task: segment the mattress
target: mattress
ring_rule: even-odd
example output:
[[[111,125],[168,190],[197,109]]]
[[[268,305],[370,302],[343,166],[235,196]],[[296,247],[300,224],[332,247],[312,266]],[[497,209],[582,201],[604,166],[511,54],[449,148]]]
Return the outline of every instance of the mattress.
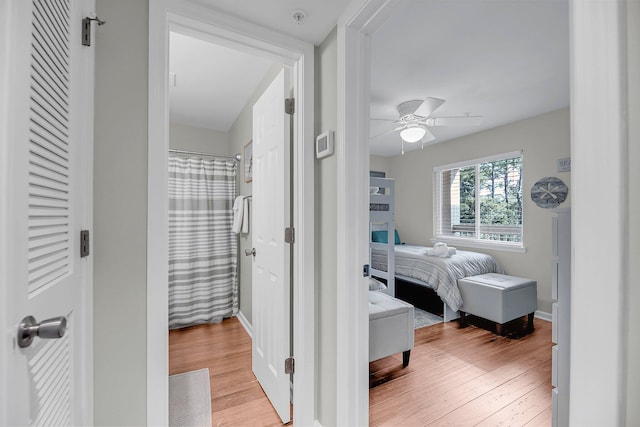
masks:
[[[395,245],[395,275],[404,276],[421,281],[427,286],[433,289],[438,295],[452,310],[457,311],[462,304],[462,298],[457,285],[457,279],[488,273],[504,273],[502,267],[493,256],[477,252],[457,250],[455,255],[445,258],[426,255],[426,247],[410,245]],[[371,261],[372,267],[379,270],[386,271],[387,256],[385,251],[377,250],[372,250]]]

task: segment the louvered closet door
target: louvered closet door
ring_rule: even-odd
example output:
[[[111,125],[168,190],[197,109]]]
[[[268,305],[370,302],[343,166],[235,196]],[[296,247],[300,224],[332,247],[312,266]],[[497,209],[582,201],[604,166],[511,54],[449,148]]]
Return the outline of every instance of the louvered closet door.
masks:
[[[5,114],[7,129],[2,166],[5,171],[1,200],[5,207],[3,226],[3,254],[6,265],[2,286],[6,287],[3,353],[7,368],[2,392],[5,408],[4,425],[67,425],[92,423],[90,338],[91,301],[90,258],[79,258],[79,230],[90,227],[91,185],[91,168],[92,114],[86,109],[92,109],[93,48],[81,47],[81,14],[88,12],[86,2],[71,0],[4,0],[2,7],[8,14],[9,51],[5,52],[9,59],[3,72],[8,78]],[[49,339],[35,338],[29,347],[21,348],[17,345],[17,326],[25,316],[33,316],[37,322],[60,316],[67,317],[67,328],[63,338]]]

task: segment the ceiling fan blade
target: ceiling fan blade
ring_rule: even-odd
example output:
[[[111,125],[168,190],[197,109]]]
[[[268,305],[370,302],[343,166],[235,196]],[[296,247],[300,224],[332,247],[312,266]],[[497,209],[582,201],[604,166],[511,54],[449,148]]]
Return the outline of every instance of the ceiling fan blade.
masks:
[[[426,125],[433,126],[475,126],[480,125],[484,117],[482,116],[454,116],[450,117],[439,117],[429,118]]]
[[[393,131],[396,126],[394,119],[378,119],[372,118],[370,121],[369,134],[371,139],[387,134]]]
[[[397,124],[404,124],[403,120],[393,119],[369,118],[371,122],[376,122],[376,124],[373,124],[372,127],[374,126],[378,128],[385,125],[384,122],[387,122],[392,125]]]
[[[410,114],[415,114],[416,110],[425,102],[422,100],[412,100],[401,103],[397,107],[398,112],[400,118],[401,118]]]
[[[397,130],[398,129],[391,128],[373,135],[370,135],[369,139],[371,140],[388,134],[393,132]]]
[[[428,117],[446,101],[438,98],[431,97],[427,97],[417,109],[412,113],[418,116]]]
[[[424,143],[427,142],[431,141],[435,139],[435,136],[427,129],[424,130],[426,131],[421,141]]]

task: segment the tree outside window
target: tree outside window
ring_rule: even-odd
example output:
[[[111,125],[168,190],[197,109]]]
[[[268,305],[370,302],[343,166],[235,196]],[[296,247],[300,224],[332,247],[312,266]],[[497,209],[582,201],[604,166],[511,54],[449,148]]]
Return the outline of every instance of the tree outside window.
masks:
[[[436,236],[522,244],[522,209],[523,205],[522,182],[522,155],[511,153],[503,158],[474,161],[452,167],[445,167],[436,168]]]

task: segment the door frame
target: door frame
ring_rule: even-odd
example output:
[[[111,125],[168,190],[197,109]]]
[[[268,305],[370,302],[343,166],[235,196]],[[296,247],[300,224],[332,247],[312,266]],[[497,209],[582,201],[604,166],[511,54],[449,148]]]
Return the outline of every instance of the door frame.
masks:
[[[336,132],[337,186],[337,325],[336,365],[337,369],[336,394],[336,423],[341,426],[368,425],[369,400],[368,395],[369,330],[368,313],[368,287],[362,272],[362,266],[368,263],[368,224],[369,152],[370,36],[384,21],[398,0],[353,0],[338,20],[337,33],[337,128]]]
[[[10,186],[9,181],[9,174],[7,166],[8,152],[7,118],[8,113],[7,98],[8,83],[7,81],[9,69],[8,50],[8,43],[2,42],[0,46],[0,194],[8,194]],[[6,239],[0,239],[0,307],[6,307],[8,289],[7,280],[10,279],[6,276],[9,250]],[[6,375],[7,353],[11,351],[10,340],[6,333],[3,333],[0,342],[0,384],[7,384]],[[0,0],[0,40],[8,40],[10,27],[9,6],[8,0]],[[0,423],[5,423],[6,405],[6,395],[4,387],[0,387],[0,414],[4,414],[0,419]],[[0,206],[0,230],[7,230],[7,206],[3,202]],[[3,326],[8,320],[3,309],[3,316],[0,321]]]
[[[628,202],[625,197],[611,196],[611,188],[628,189],[625,178],[629,167],[624,156],[627,146],[625,103],[627,98],[626,74],[625,1],[587,2],[573,0],[570,9],[571,69],[571,153],[576,161],[571,171],[573,184],[572,254],[572,312],[571,403],[573,409],[571,415],[581,422],[622,421],[627,407],[620,409],[619,402],[626,402],[625,361],[627,344],[624,295],[629,291],[629,278],[624,275],[629,256],[621,252],[628,245],[622,220],[606,236],[606,246],[619,249],[605,253],[605,263],[619,267],[613,280],[609,277],[607,312],[612,314],[605,323],[588,314],[602,310],[602,259],[594,263],[593,236],[578,231],[590,229],[603,218],[625,218]],[[339,425],[368,425],[368,332],[367,287],[362,276],[362,265],[367,263],[368,221],[367,200],[370,49],[369,38],[398,0],[353,0],[338,22],[338,95],[338,123],[336,139],[338,186],[337,191],[338,213],[337,253],[338,305],[336,418]],[[612,174],[612,179],[603,180],[590,171],[601,169],[604,163]],[[609,202],[595,203],[590,201],[593,194],[610,194],[605,200],[614,203],[614,212]],[[593,344],[594,331],[606,339],[595,348]],[[593,366],[607,366],[611,369],[593,371]],[[609,331],[623,331],[617,335]]]
[[[293,223],[296,230],[296,242],[293,248],[293,343],[296,361],[296,372],[293,379],[294,420],[301,425],[313,425],[315,420],[315,329],[314,180],[314,46],[285,35],[187,0],[155,0],[149,3],[149,101],[147,279],[147,425],[166,425],[168,421],[168,269],[168,216],[167,169],[169,142],[169,100],[168,93],[169,31],[174,28],[250,53],[262,56],[291,67],[294,96],[296,100],[292,141],[293,157]]]

